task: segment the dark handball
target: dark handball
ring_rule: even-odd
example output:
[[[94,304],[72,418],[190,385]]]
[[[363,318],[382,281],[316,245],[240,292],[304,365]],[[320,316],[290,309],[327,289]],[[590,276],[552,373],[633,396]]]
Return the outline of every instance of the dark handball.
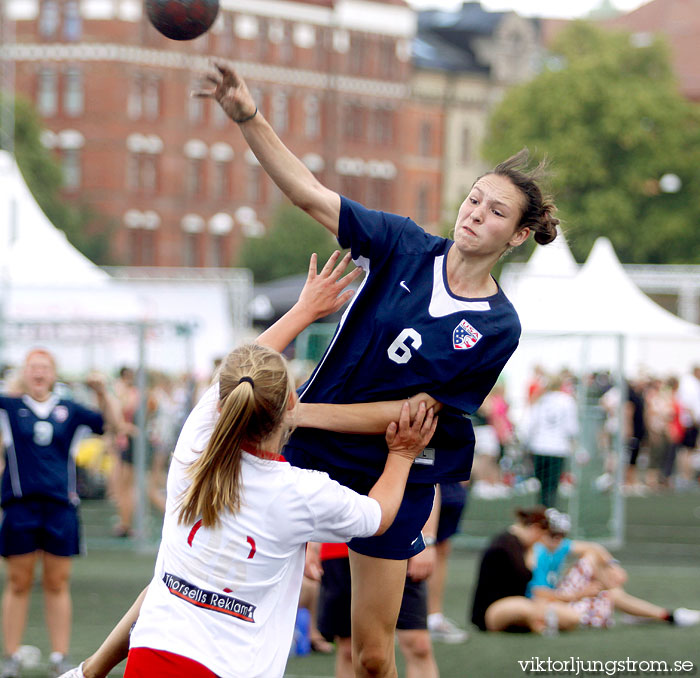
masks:
[[[191,40],[198,37],[207,31],[216,19],[219,9],[219,0],[145,0],[145,6],[147,14],[151,23],[160,33],[173,40]]]

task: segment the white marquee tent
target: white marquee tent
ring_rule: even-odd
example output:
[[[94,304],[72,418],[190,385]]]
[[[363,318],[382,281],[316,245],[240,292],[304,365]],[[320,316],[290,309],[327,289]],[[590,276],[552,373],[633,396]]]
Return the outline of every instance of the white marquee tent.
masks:
[[[505,370],[510,389],[517,400],[521,395],[521,389],[535,365],[540,364],[549,372],[567,367],[578,373],[604,369],[621,370],[628,376],[644,373],[662,376],[684,373],[700,357],[700,326],[687,322],[662,308],[643,293],[628,277],[619,261],[609,240],[603,237],[597,239],[584,265],[577,267],[563,236],[546,247],[538,247],[520,275],[506,286],[507,275],[504,280],[504,289],[519,313],[523,330],[521,344]]]
[[[56,348],[62,368],[68,371],[82,371],[89,368],[113,369],[122,364],[135,365],[139,359],[139,326],[149,323],[147,358],[148,366],[174,372],[194,367],[203,377],[210,371],[213,358],[225,353],[247,328],[247,323],[232,312],[231,289],[221,282],[206,284],[201,281],[136,281],[114,278],[90,261],[69,243],[63,232],[53,226],[37,204],[12,156],[0,150],[0,337],[1,361],[17,364],[29,347],[38,343]],[[176,327],[182,328],[189,325],[198,327],[189,351]],[[248,277],[240,275],[245,298],[240,303],[247,304],[246,292],[251,286]]]

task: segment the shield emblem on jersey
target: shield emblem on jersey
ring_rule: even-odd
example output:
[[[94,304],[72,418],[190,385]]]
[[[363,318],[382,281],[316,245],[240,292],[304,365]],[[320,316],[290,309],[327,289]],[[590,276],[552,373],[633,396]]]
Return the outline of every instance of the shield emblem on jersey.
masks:
[[[482,335],[480,332],[465,320],[463,319],[453,331],[453,345],[454,349],[459,350],[470,349],[481,339]]]

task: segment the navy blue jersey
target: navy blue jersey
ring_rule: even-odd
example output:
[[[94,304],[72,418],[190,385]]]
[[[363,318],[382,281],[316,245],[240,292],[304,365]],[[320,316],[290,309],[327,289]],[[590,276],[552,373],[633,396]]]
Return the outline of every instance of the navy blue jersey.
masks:
[[[469,299],[454,296],[447,284],[446,257],[453,241],[428,234],[409,218],[371,210],[342,197],[338,239],[341,247],[350,247],[354,262],[365,269],[366,277],[345,312],[326,353],[300,392],[301,401],[338,404],[400,399],[425,391],[445,405],[432,444],[415,464],[410,481],[431,483],[468,478],[472,461],[474,436],[470,420],[463,415],[472,413],[481,405],[519,341],[520,324],[515,310],[500,289],[491,298]],[[301,429],[294,433],[285,454],[294,464],[294,448],[300,448],[337,466],[362,470],[375,476],[381,473],[387,453],[383,436],[360,436]]]
[[[25,395],[20,398],[0,396],[0,427],[5,454],[5,464],[1,484],[1,500],[2,506],[14,499],[30,497],[47,497],[73,504],[77,503],[74,452],[80,437],[89,431],[99,434],[103,432],[103,414],[88,409],[70,400],[64,400],[52,395],[47,401],[38,402]]]

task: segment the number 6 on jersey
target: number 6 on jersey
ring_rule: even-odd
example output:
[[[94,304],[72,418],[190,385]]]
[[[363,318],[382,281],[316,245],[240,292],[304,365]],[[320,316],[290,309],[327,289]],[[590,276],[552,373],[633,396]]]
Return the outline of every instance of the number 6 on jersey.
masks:
[[[412,328],[405,328],[400,333],[387,350],[388,356],[391,360],[398,364],[404,364],[411,360],[412,354],[408,344],[416,350],[420,348],[422,344],[422,338],[420,334]]]

